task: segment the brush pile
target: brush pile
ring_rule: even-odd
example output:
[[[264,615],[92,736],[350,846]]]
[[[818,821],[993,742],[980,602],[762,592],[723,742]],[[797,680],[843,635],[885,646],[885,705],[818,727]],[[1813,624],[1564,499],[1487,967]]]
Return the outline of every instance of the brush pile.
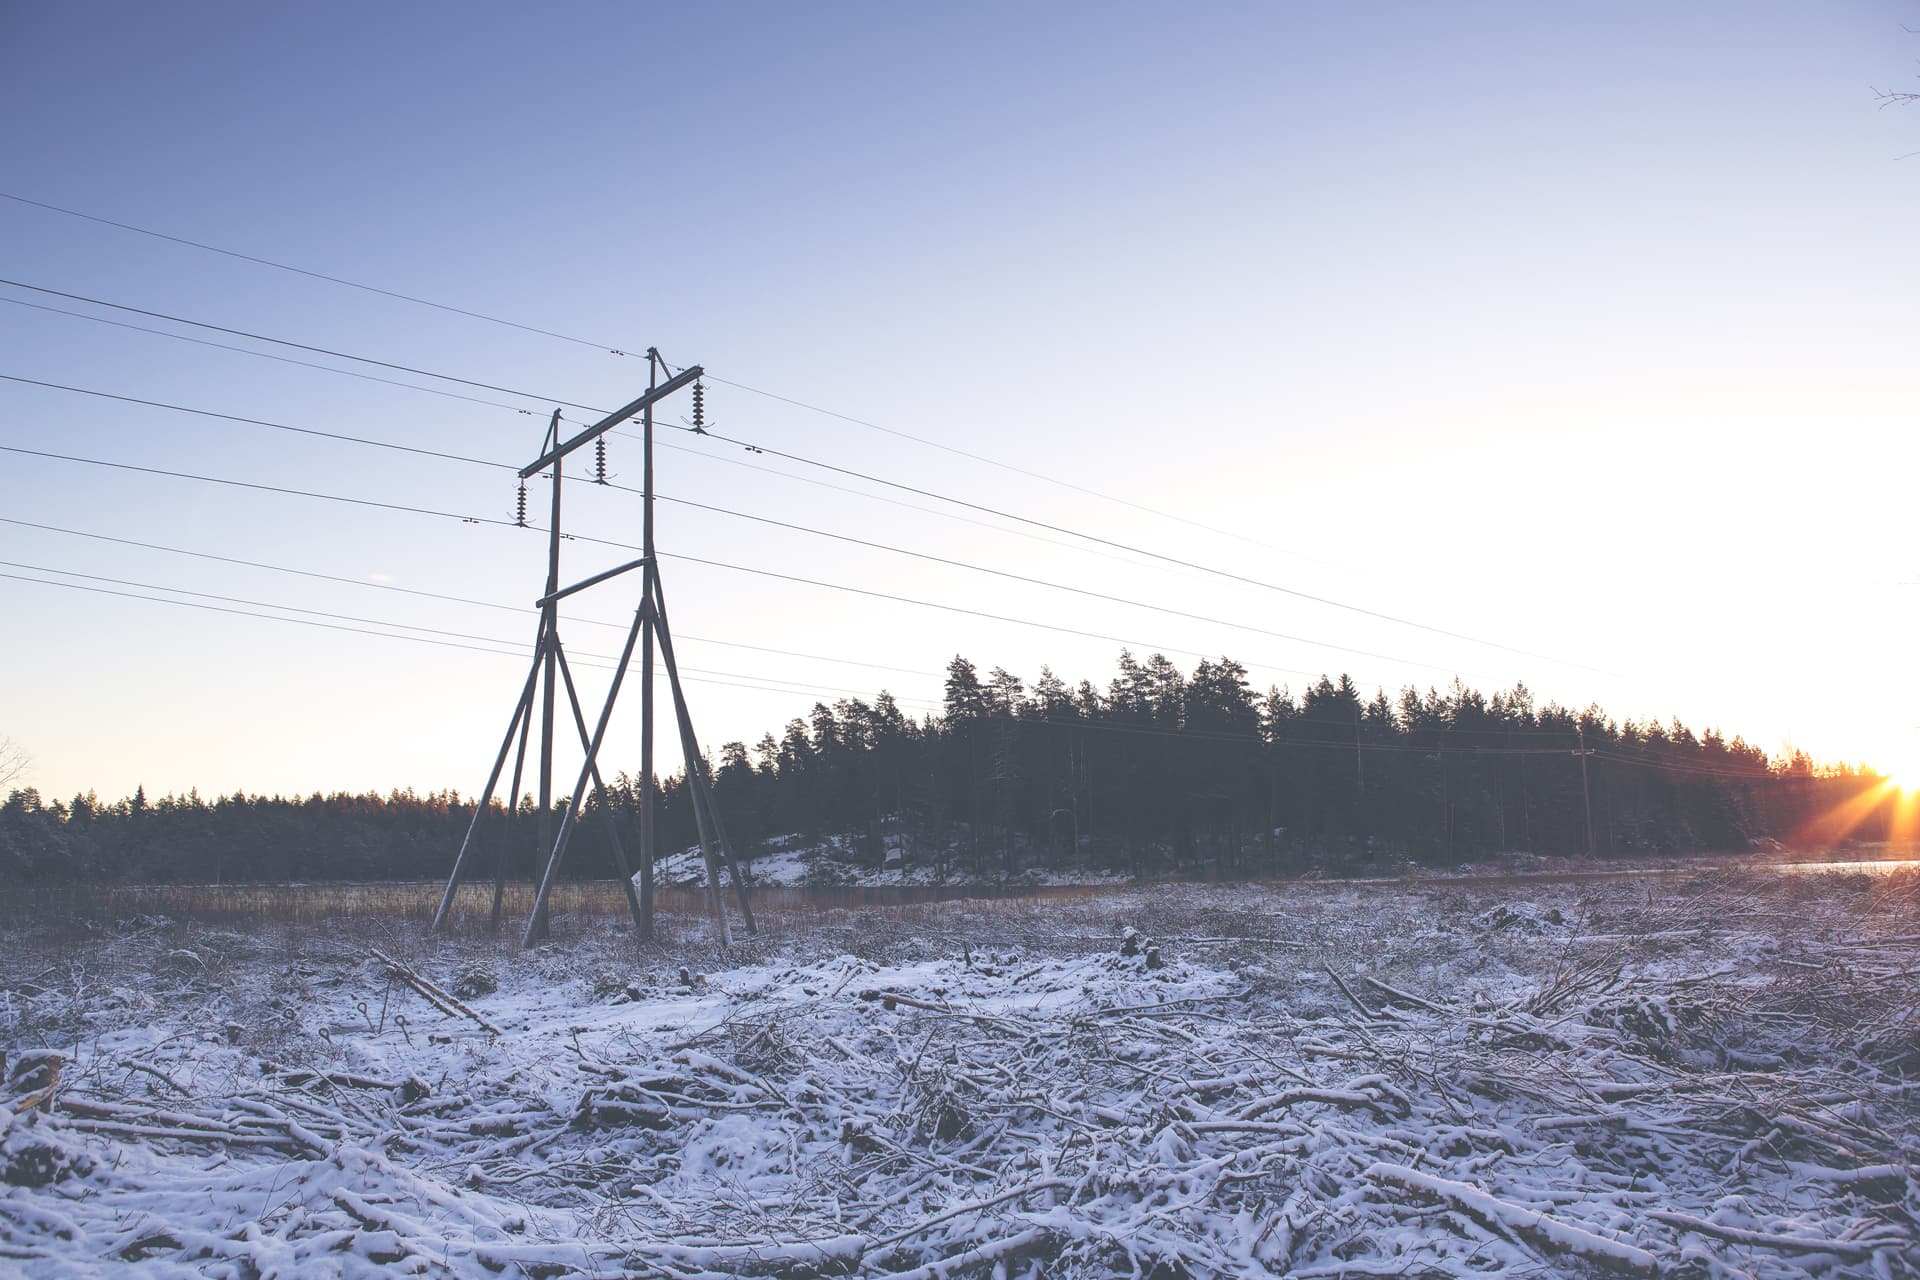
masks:
[[[1627,889],[1528,901],[1500,892],[1413,895],[1362,920],[1320,906],[1195,890],[1182,918],[1135,896],[1044,931],[955,919],[961,946],[931,928],[869,929],[860,948],[804,947],[701,973],[664,952],[629,981],[556,1011],[556,977],[583,968],[560,947],[493,964],[503,990],[439,1002],[474,955],[310,954],[291,1025],[256,1031],[272,1004],[186,979],[157,1021],[106,1016],[59,1057],[19,1055],[0,1098],[0,1262],[52,1277],[145,1260],[217,1275],[722,1276],[1463,1276],[1496,1273],[1771,1277],[1920,1275],[1920,949],[1911,900],[1878,885],[1708,885],[1643,907]],[[54,1009],[45,988],[10,993],[14,1045],[113,1001]]]

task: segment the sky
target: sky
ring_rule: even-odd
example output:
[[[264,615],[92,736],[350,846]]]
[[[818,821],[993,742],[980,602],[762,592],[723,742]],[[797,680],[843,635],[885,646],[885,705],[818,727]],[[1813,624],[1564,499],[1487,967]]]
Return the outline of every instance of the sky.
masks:
[[[709,371],[707,418],[735,444],[686,434],[687,398],[662,406],[658,491],[750,517],[661,502],[662,576],[702,743],[752,742],[820,702],[890,690],[910,715],[935,709],[948,660],[1106,684],[1120,650],[1234,657],[1259,690],[1349,671],[1367,691],[1470,685],[1741,735],[1760,747],[1920,774],[1920,534],[1916,534],[1920,105],[1884,106],[1875,92],[1920,88],[1920,5],[1904,0],[1795,4],[1291,4],[135,5],[14,0],[0,9],[0,192],[0,234],[1,375],[515,465],[534,459],[551,409],[582,425],[646,387],[645,349]],[[0,445],[358,499],[352,503],[1,452],[0,735],[32,757],[28,781],[49,795],[480,789],[526,671],[547,547],[513,519],[511,471],[0,380]],[[631,558],[640,499],[583,483],[563,482],[566,581]],[[560,627],[593,714],[638,598],[630,578],[570,598]],[[114,310],[22,284],[364,357],[464,384]],[[637,770],[638,700],[622,695],[604,759]],[[307,276],[39,207],[44,204],[319,273]],[[639,484],[638,442],[609,438],[615,484]],[[823,532],[1045,581],[1044,586],[822,536]]]

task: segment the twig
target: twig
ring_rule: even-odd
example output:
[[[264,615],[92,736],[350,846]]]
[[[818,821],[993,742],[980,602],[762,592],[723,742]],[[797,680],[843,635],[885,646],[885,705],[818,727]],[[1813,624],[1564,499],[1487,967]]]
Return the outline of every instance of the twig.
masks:
[[[1339,989],[1363,1016],[1370,1020],[1374,1019],[1377,1015],[1351,990],[1347,984],[1330,965],[1323,965],[1326,971],[1336,984]]]
[[[411,987],[444,1013],[469,1019],[494,1036],[502,1035],[501,1031],[477,1012],[406,965],[388,956],[377,948],[370,947],[368,951],[394,975]]]

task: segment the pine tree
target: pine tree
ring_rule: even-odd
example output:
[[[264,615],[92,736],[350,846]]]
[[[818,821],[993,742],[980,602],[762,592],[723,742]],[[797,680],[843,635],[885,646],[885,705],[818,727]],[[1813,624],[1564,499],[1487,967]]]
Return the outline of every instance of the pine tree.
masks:
[[[982,716],[987,712],[986,698],[977,672],[972,663],[957,654],[948,666],[945,684],[945,716],[950,725]]]

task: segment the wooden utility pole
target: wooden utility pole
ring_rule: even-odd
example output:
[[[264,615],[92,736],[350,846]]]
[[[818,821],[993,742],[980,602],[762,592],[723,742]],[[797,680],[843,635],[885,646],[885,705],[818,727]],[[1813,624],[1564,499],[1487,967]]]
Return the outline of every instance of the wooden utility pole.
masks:
[[[1356,690],[1354,706],[1356,776],[1356,801],[1358,824],[1363,835],[1371,835],[1368,818],[1362,737],[1362,713]]]
[[[1584,725],[1578,728],[1578,738],[1579,746],[1575,753],[1580,758],[1582,775],[1583,801],[1585,815],[1586,849],[1587,857],[1592,858],[1594,851],[1594,840],[1588,772],[1588,759],[1594,752],[1584,746]]]

